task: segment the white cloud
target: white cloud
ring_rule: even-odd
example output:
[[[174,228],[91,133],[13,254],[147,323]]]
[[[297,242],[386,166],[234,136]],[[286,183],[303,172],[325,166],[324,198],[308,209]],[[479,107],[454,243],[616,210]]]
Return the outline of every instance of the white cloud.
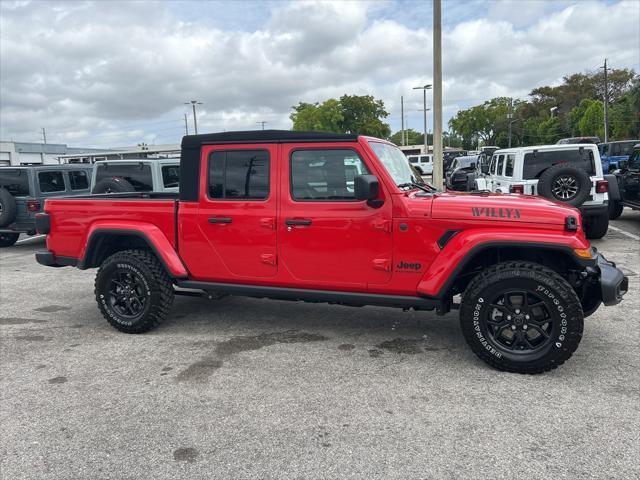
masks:
[[[236,3],[213,3],[201,20],[180,13],[180,6],[205,9],[197,4],[110,1],[90,3],[0,2],[0,137],[37,141],[39,127],[46,127],[50,141],[106,146],[140,141],[177,142],[183,130],[182,114],[191,110],[182,103],[195,97],[204,103],[199,110],[200,131],[258,128],[256,121],[267,120],[270,128],[289,128],[290,107],[300,101],[318,101],[346,93],[371,94],[386,101],[393,128],[399,127],[399,96],[404,95],[411,126],[419,127],[421,95],[410,88],[431,80],[431,21],[415,24],[402,18],[423,18],[428,4],[387,2],[272,2],[266,19],[264,7],[242,11]],[[553,2],[553,9],[544,2],[475,3],[476,15],[467,14],[468,20],[445,24],[443,43],[445,120],[459,108],[499,95],[525,96],[534,87],[559,81],[563,75],[596,68],[606,56],[614,67],[639,67],[640,3],[634,1],[612,4],[593,1],[575,4]],[[226,29],[211,18],[228,18],[231,10],[244,17],[250,29],[238,29],[239,20]],[[448,5],[460,9],[463,4],[443,2],[446,18]]]

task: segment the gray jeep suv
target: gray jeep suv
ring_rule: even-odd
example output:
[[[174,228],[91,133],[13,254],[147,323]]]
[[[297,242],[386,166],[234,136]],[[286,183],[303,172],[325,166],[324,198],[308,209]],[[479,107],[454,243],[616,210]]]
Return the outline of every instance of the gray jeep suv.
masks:
[[[18,239],[21,232],[30,235],[35,235],[35,214],[43,210],[45,198],[64,196],[85,195],[90,193],[91,178],[93,169],[92,165],[72,164],[58,165],[11,167],[0,167],[0,248],[13,245]]]

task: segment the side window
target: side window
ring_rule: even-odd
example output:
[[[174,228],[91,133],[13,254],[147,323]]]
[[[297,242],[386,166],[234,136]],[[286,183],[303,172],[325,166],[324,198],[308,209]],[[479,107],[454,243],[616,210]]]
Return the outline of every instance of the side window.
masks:
[[[601,155],[606,156],[610,155],[609,154],[609,144],[602,144],[601,151]]]
[[[513,175],[515,159],[515,154],[508,154],[507,157],[506,162],[505,171],[504,175],[507,177],[512,177]]]
[[[86,171],[78,170],[80,171],[70,171],[68,172],[71,190],[84,190],[89,188],[89,180],[88,175]]]
[[[269,167],[270,163],[269,152],[265,150],[231,150],[229,151],[217,151],[212,153],[209,158],[209,178],[208,189],[209,197],[213,199],[229,199],[262,200],[269,197]]]
[[[180,170],[178,165],[166,165],[161,168],[162,173],[163,185],[166,189],[167,188],[179,187],[179,174]]]
[[[29,190],[28,171],[25,169],[8,169],[4,167],[0,169],[0,187],[5,187],[12,196],[25,196],[29,195]]]
[[[368,169],[354,150],[315,149],[313,150],[298,150],[293,152],[290,159],[291,193],[293,199],[304,201],[349,201],[355,199],[354,186],[354,180],[355,176],[369,173]]]
[[[489,172],[490,174],[494,174],[497,160],[497,156],[495,155],[493,155],[489,166]]]
[[[52,171],[48,172],[38,172],[38,179],[41,193],[47,193],[63,191],[65,190],[65,187],[63,175],[61,171]]]
[[[628,161],[628,168],[633,169],[640,169],[640,149],[633,151]]]
[[[504,160],[504,155],[499,155],[498,158],[496,170],[495,175],[502,176],[503,172]]]

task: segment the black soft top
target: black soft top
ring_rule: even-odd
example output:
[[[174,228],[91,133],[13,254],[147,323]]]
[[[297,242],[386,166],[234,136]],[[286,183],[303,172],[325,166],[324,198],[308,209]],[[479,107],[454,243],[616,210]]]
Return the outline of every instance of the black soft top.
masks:
[[[341,134],[328,132],[306,131],[274,130],[254,130],[250,131],[235,131],[184,136],[181,145],[183,149],[189,149],[198,148],[203,145],[208,144],[235,143],[275,143],[298,142],[350,142],[357,141],[358,135],[354,134]]]

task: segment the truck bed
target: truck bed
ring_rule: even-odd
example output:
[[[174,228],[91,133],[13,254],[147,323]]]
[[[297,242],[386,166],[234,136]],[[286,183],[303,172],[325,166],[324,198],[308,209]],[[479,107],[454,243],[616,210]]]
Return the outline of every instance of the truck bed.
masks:
[[[174,193],[132,192],[122,193],[69,197],[46,200],[45,211],[50,217],[52,234],[47,236],[47,248],[57,256],[77,258],[82,258],[89,238],[95,229],[119,229],[134,228],[139,224],[155,226],[164,234],[174,248],[176,247],[176,214],[178,203],[178,195]]]

